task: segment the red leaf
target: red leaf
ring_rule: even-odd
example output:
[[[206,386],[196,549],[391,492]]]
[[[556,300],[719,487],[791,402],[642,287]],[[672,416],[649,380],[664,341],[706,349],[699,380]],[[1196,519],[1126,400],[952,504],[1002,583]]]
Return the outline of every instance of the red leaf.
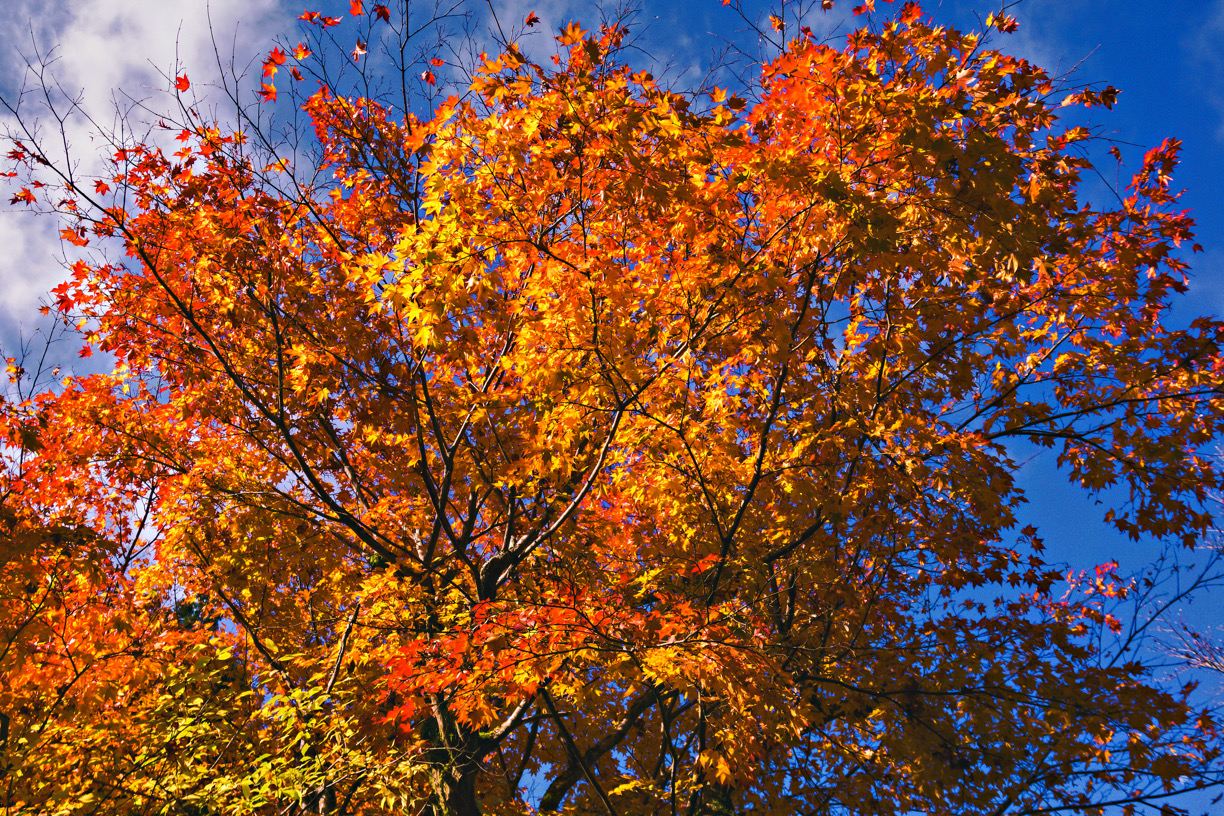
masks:
[[[295,60],[301,61],[310,56],[312,52],[302,43],[298,43],[292,53]]]
[[[176,78],[175,85],[176,90],[180,92],[184,92],[188,90],[190,86],[189,78],[185,75],[181,75]]]
[[[320,25],[325,28],[338,25],[342,22],[341,18],[324,16],[318,12],[305,12],[297,19],[311,24]]]
[[[436,78],[434,74],[430,71],[426,71],[422,73],[421,78],[423,81],[432,86],[436,84]]]
[[[374,6],[372,10],[376,17],[388,23],[390,22],[390,13],[388,7],[384,5],[379,4]]]
[[[24,187],[10,200],[10,204],[16,204],[22,202],[26,203],[28,205],[33,205],[36,201],[32,192],[28,188]]]
[[[366,44],[359,40],[351,53],[353,60],[357,61],[367,53]]]
[[[445,65],[444,61],[438,58],[435,58],[431,60],[430,64],[435,67],[441,67]]]
[[[263,63],[263,76],[267,78],[275,75],[279,66],[285,62],[286,56],[284,52],[278,48],[273,48],[268,57]]]
[[[262,98],[264,102],[275,102],[277,98],[277,89],[271,83],[263,83],[259,94]]]
[[[364,16],[363,0],[351,0],[350,5],[350,13],[354,16]]]
[[[97,194],[101,195],[105,195],[110,189],[109,185],[105,182],[101,180],[96,180],[94,183],[94,189]]]
[[[56,308],[61,312],[67,312],[71,310],[74,304],[73,300],[69,294],[69,283],[65,281],[52,289],[50,293],[56,297]]]
[[[540,19],[535,12],[531,12],[526,18],[525,22],[526,26],[531,27],[537,25],[540,21]]]

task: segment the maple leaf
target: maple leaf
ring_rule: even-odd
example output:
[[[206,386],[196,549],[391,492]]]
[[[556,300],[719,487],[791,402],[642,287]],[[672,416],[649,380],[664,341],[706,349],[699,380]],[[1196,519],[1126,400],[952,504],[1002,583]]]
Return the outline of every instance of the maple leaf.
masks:
[[[294,48],[292,52],[294,59],[300,61],[307,59],[311,54],[311,52],[305,44],[299,42]]]
[[[390,12],[387,6],[380,4],[373,5],[372,11],[376,18],[382,20],[383,22],[390,23]]]
[[[264,79],[274,77],[280,65],[284,63],[286,59],[286,54],[278,47],[275,46],[264,61],[262,67]]]
[[[350,14],[353,16],[363,16],[365,12],[363,8],[363,0],[350,0]]]
[[[60,231],[60,238],[75,246],[82,247],[89,245],[89,241],[82,229],[65,228]]]
[[[174,83],[175,89],[180,92],[186,92],[190,87],[190,82],[187,76],[181,75],[176,78]]]
[[[28,187],[23,187],[10,199],[10,204],[24,203],[28,205],[32,205],[37,202],[34,195]]]
[[[342,21],[340,17],[326,16],[319,12],[315,11],[305,11],[297,19],[312,25],[317,25],[324,28],[340,25]]]
[[[577,22],[571,22],[566,25],[561,34],[555,39],[563,46],[567,46],[581,43],[587,32],[582,29]]]
[[[275,102],[277,98],[277,90],[273,84],[267,82],[263,82],[258,92],[263,102],[269,103],[271,102]]]
[[[992,26],[1001,32],[1006,33],[1012,33],[1018,30],[1019,24],[1017,20],[1012,16],[1002,13],[988,15],[986,22],[986,26]]]
[[[525,19],[524,23],[528,27],[533,27],[539,23],[540,19],[535,12],[530,12]]]
[[[421,74],[421,80],[427,84],[431,86],[436,85],[436,77],[432,72],[427,70]]]

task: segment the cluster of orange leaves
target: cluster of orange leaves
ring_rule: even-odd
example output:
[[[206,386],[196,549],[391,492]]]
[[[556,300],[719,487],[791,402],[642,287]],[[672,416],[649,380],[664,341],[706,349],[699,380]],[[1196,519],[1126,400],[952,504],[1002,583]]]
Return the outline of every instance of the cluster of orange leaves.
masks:
[[[4,408],[12,460],[4,500],[4,580],[5,772],[0,808],[51,813],[282,812],[287,805],[351,812],[528,813],[524,775],[543,781],[538,809],[638,813],[997,813],[1159,796],[1180,780],[1210,781],[1219,770],[1215,724],[1152,680],[1142,662],[1101,651],[1127,591],[1106,568],[1062,597],[1033,528],[1017,531],[1017,445],[1049,446],[1074,485],[1112,502],[1107,519],[1125,533],[1193,545],[1212,522],[1202,503],[1221,475],[1200,450],[1221,432],[1224,325],[1206,317],[1179,331],[1161,321],[1187,270],[1175,250],[1192,232],[1169,184],[1178,143],[1151,150],[1118,209],[1092,210],[1077,198],[1087,130],[1059,130],[1055,83],[1028,62],[983,49],[980,37],[932,25],[909,3],[895,19],[830,48],[804,33],[764,67],[752,102],[720,90],[680,95],[613,61],[624,31],[565,29],[556,71],[531,63],[516,47],[486,61],[469,93],[425,118],[323,87],[303,104],[322,156],[318,174],[292,176],[285,157],[257,157],[246,136],[189,120],[172,155],[152,143],[125,147],[92,192],[72,188],[72,243],[120,239],[126,256],[79,264],[54,297],[116,368]],[[289,55],[278,47],[263,64],[263,97]],[[17,167],[37,170],[37,148],[19,146]],[[304,24],[335,27],[344,21],[307,11]],[[1108,91],[1074,101],[1109,105]],[[322,58],[299,45],[295,62]]]

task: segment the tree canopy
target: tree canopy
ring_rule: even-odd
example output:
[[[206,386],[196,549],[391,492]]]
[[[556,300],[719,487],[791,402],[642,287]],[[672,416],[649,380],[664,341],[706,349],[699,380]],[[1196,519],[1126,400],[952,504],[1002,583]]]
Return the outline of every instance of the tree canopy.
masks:
[[[177,106],[144,141],[116,143],[105,173],[86,179],[30,133],[8,154],[22,203],[59,211],[66,241],[82,250],[51,308],[114,366],[3,403],[7,466],[0,505],[0,807],[8,814],[213,814],[999,814],[1134,812],[1222,780],[1217,720],[1156,671],[1140,643],[1148,617],[1122,612],[1152,587],[1090,563],[1071,571],[1016,514],[1027,498],[1017,475],[1028,445],[1052,449],[1071,483],[1107,503],[1106,520],[1133,538],[1193,549],[1213,524],[1207,499],[1222,483],[1218,463],[1203,452],[1221,432],[1224,323],[1206,316],[1177,329],[1166,314],[1185,286],[1193,223],[1170,184],[1179,143],[1156,146],[1112,205],[1086,203],[1089,131],[1060,120],[1067,106],[1110,106],[1113,89],[1068,92],[1039,67],[990,49],[984,35],[939,26],[912,3],[877,14],[836,44],[801,30],[741,88],[668,88],[626,62],[623,26],[561,30],[556,65],[537,64],[512,43],[475,65],[470,84],[425,114],[394,93],[437,88],[444,61],[356,93],[327,68],[364,59],[371,31],[404,50],[413,29],[404,11],[353,3],[351,20],[303,13],[304,43],[275,49],[264,62],[262,97],[298,87],[305,125],[291,151],[253,114],[227,126],[193,103],[189,76],[170,77]]]

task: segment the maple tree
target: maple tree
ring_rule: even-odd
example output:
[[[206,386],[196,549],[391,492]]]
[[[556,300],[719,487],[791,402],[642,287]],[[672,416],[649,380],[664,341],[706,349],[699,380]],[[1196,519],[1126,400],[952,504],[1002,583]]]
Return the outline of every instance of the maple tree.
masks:
[[[184,101],[175,144],[117,144],[108,173],[87,183],[30,137],[17,140],[9,159],[29,180],[13,202],[57,207],[70,244],[123,252],[75,262],[53,306],[114,369],[6,400],[0,600],[0,804],[7,813],[729,813],[1015,814],[1138,808],[1222,779],[1217,722],[1154,674],[1118,609],[1136,589],[1108,565],[1069,574],[1046,562],[1039,529],[1019,526],[1018,445],[1050,447],[1073,484],[1111,504],[1106,519],[1124,533],[1192,548],[1213,522],[1204,502],[1222,475],[1202,449],[1221,432],[1224,323],[1204,317],[1179,330],[1164,321],[1188,269],[1176,250],[1192,233],[1170,184],[1179,143],[1154,148],[1115,207],[1088,207],[1078,194],[1088,130],[1060,125],[1061,105],[1110,105],[1113,89],[1064,94],[1042,69],[985,47],[982,36],[933,25],[914,4],[830,47],[801,32],[742,91],[672,92],[618,61],[624,28],[562,30],[556,66],[536,65],[516,47],[482,60],[464,97],[438,97],[442,59],[400,73],[436,110],[341,91],[319,66],[330,42],[347,62],[365,59],[373,25],[401,25],[385,6],[351,3],[358,44],[337,45],[347,20],[308,10],[300,19],[315,41],[273,49],[263,65],[262,96],[320,78],[301,103],[319,153],[279,152],[255,119],[227,130]],[[195,87],[184,74],[170,78],[178,97]]]

